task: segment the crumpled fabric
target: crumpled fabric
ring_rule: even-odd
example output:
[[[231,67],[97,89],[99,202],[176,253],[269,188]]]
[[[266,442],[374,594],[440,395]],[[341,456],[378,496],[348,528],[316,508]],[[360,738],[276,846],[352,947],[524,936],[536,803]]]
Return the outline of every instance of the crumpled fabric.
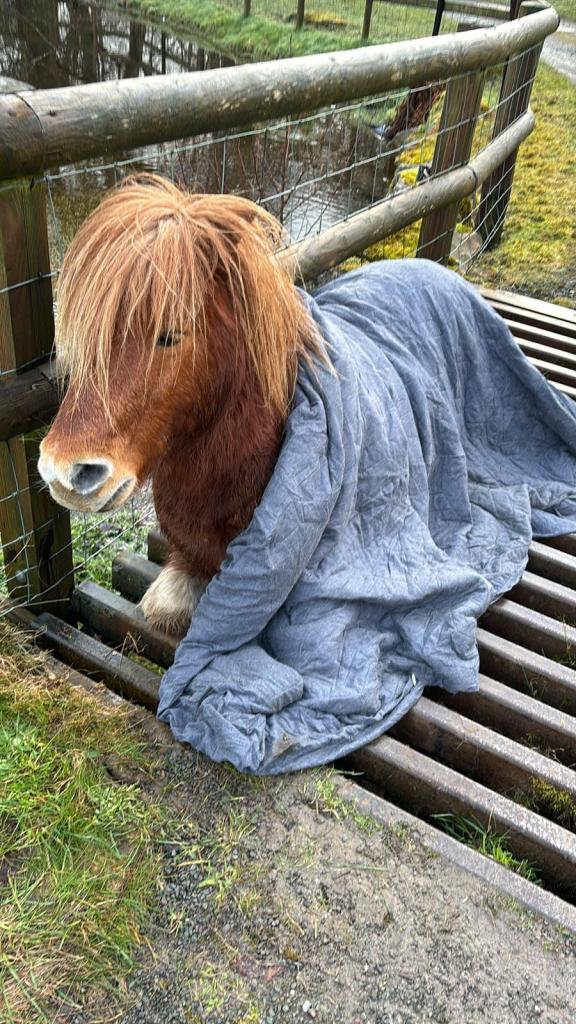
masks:
[[[414,705],[429,684],[455,692],[477,689],[476,621],[488,605],[517,582],[525,567],[530,539],[576,531],[576,412],[570,399],[552,387],[526,360],[504,323],[464,279],[425,260],[377,262],[336,280],[303,299],[328,345],[334,371],[303,363],[276,467],[248,528],[231,543],[219,574],[211,581],[161,686],[158,716],[178,739],[247,773],[272,774],[306,768],[339,758],[380,736]]]

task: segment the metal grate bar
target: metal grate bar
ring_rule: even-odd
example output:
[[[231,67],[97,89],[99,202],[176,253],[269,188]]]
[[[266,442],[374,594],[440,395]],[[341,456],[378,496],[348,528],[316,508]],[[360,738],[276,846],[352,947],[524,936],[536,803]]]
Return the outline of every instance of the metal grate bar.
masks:
[[[497,636],[485,629],[478,628],[477,638],[480,655],[480,669],[488,675],[501,680],[507,684],[571,715],[576,715],[576,671],[567,665],[553,660],[526,648],[501,636]]]
[[[529,649],[543,654],[552,659],[569,662],[570,651],[574,651],[576,657],[576,629],[552,617],[519,604],[507,598],[502,598],[489,608],[479,621],[483,627],[500,636],[504,636]]]
[[[537,745],[538,749],[553,751],[560,762],[570,767],[576,763],[576,719],[557,710],[528,695],[519,692],[498,681],[480,674],[477,693],[451,694],[439,690],[438,699],[447,706],[500,733],[523,744],[532,743]]]
[[[79,618],[89,626],[96,635],[115,645],[120,646],[123,650],[134,651],[145,656],[163,667],[167,667],[172,663],[177,645],[176,639],[149,627],[138,612],[134,603],[109,591],[97,584],[87,581],[75,589],[73,596],[73,606]]]
[[[576,774],[564,765],[496,732],[449,708],[422,697],[416,706],[393,728],[389,734],[416,749],[505,795],[514,795],[516,790],[529,789],[533,779],[541,780],[576,797]]]
[[[576,556],[565,551],[559,551],[547,544],[540,542],[533,542],[530,547],[528,565],[529,569],[534,573],[576,590]]]
[[[517,586],[510,593],[510,598],[523,605],[572,625],[576,625],[576,592],[568,587],[526,570]]]

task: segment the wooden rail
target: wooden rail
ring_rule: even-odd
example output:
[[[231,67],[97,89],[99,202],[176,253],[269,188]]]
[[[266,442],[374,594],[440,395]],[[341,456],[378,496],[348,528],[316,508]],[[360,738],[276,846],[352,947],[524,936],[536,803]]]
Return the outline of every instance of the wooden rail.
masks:
[[[38,453],[38,439],[14,436],[21,432],[19,423],[16,430],[0,441],[0,499],[17,491],[17,500],[0,500],[0,534],[3,544],[4,561],[10,581],[11,597],[22,600],[43,592],[53,610],[63,614],[73,583],[69,515],[52,501],[46,489],[40,489],[36,468]],[[52,350],[54,330],[44,183],[19,180],[0,191],[0,288],[8,289],[0,292],[0,370],[15,370],[33,360],[46,359]],[[17,287],[21,280],[36,279],[33,287]],[[11,411],[16,411],[9,398]]]
[[[293,114],[401,88],[411,88],[496,65],[542,42],[560,23],[555,10],[546,7],[527,17],[492,28],[476,29],[463,33],[262,63],[176,75],[99,83],[58,89],[24,92],[0,97],[0,179],[37,174],[54,167],[124,150],[218,130],[225,130],[284,115]]]
[[[304,281],[311,280],[370,245],[412,223],[416,220],[472,194],[509,153],[514,152],[535,126],[532,112],[527,112],[467,164],[453,169],[423,182],[418,186],[376,204],[367,210],[352,216],[347,220],[328,229],[318,236],[303,240],[290,248],[285,255],[296,263],[298,276]]]
[[[505,68],[493,130],[494,138],[528,108],[529,101],[541,51],[541,45],[536,46],[519,61],[510,62]],[[512,153],[484,184],[481,199],[476,217],[476,226],[485,244],[489,247],[496,245],[501,237],[509,200],[515,170],[516,154]],[[536,5],[528,1],[521,4],[519,11],[520,18],[528,16],[535,10]]]
[[[315,236],[287,248],[281,255],[281,259],[293,267],[296,276],[303,282],[311,281],[349,257],[360,253],[368,246],[431,212],[450,206],[474,192],[490,173],[527,137],[534,125],[533,114],[527,113],[491,143],[469,164],[425,181],[415,188],[386,199]],[[0,378],[0,441],[45,424],[56,410],[59,396],[54,366],[47,360],[34,368],[17,375]]]

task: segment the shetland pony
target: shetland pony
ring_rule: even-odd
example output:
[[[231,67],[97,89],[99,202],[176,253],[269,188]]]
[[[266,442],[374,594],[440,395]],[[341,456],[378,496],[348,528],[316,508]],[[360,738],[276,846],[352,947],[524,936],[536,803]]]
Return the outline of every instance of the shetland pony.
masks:
[[[294,388],[299,358],[325,357],[320,339],[289,275],[274,255],[282,233],[275,219],[250,201],[236,196],[187,194],[159,176],[143,175],[128,179],[108,195],[79,229],[66,255],[59,280],[56,325],[56,356],[69,384],[57,415],[42,445],[38,468],[54,499],[71,510],[106,513],[123,505],[144,482],[151,479],[158,522],[170,545],[167,563],[140,603],[144,615],[155,628],[182,633],[207,582],[218,571],[229,542],[247,526],[274,467]]]

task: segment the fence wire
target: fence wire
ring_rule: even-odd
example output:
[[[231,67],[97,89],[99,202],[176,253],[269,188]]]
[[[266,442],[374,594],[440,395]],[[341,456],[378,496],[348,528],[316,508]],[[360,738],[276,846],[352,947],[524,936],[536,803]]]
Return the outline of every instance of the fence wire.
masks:
[[[303,31],[315,31],[318,45],[322,46],[324,34],[328,40],[338,36],[340,45],[358,45],[359,41],[378,42],[392,42],[432,35],[436,14],[436,0],[428,0],[427,4],[405,4],[392,0],[373,0],[368,37],[362,37],[365,19],[366,0],[306,0],[303,4]],[[250,18],[260,18],[273,19],[282,25],[297,30],[299,6],[297,0],[250,0]],[[462,16],[446,12],[442,18],[440,32],[454,32]],[[245,11],[245,0],[219,0],[220,5],[240,15]],[[478,20],[473,13],[467,16],[471,22]],[[293,43],[296,50],[298,40],[294,35]]]
[[[401,89],[361,101],[341,104],[296,117],[287,117],[226,133],[218,132],[122,154],[113,159],[66,166],[45,175],[51,277],[55,284],[66,248],[80,224],[108,190],[126,176],[142,170],[156,171],[188,190],[242,195],[265,207],[284,225],[288,239],[299,242],[405,191],[419,188],[431,175],[435,148],[442,136],[441,113],[448,81],[443,79],[414,90]],[[31,440],[16,439],[0,444],[0,525],[4,533],[4,559],[0,561],[0,589],[21,604],[49,606],[62,598],[53,596],[58,580],[39,585],[43,573],[37,538],[44,527],[54,530],[60,514],[66,524],[68,513],[62,510],[44,523],[33,522],[30,509],[34,489],[42,487],[35,473],[38,434]],[[122,510],[103,516],[70,514],[70,532],[63,531],[64,545],[71,547],[76,580],[89,577],[109,586],[111,559],[121,545],[145,552],[146,534],[156,521],[150,493],[143,492]],[[449,263],[463,273],[492,240],[480,218],[481,196],[477,194],[460,203]],[[499,107],[504,65],[488,70],[472,142],[472,157],[481,152],[492,139]],[[367,260],[416,255],[420,225],[419,220],[344,264],[342,270]],[[0,289],[0,301],[16,288],[33,287],[38,278],[26,277]],[[529,51],[510,60],[521,72],[530,55]],[[467,118],[443,130],[458,134],[467,128]],[[10,367],[0,368],[0,377],[16,372]],[[518,92],[526,89],[526,81],[520,73]],[[450,81],[457,87],[466,76],[454,76]],[[502,182],[492,182],[491,191],[496,194]],[[9,183],[0,183],[0,192],[11,187]]]

